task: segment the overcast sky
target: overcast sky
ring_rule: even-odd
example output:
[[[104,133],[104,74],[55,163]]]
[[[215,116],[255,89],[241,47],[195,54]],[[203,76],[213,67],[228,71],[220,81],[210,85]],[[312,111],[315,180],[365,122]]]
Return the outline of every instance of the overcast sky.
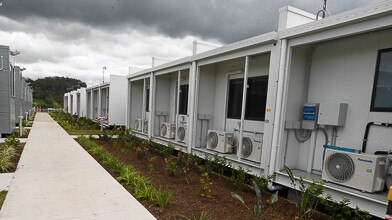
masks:
[[[321,9],[323,0],[0,0],[3,4],[0,8],[0,45],[9,45],[12,50],[19,49],[22,53],[16,57],[16,64],[28,68],[24,73],[26,77],[35,78],[49,76],[66,76],[80,79],[89,83],[97,84],[102,78],[102,66],[108,66],[105,75],[107,80],[110,74],[124,75],[128,74],[128,67],[146,68],[151,66],[151,56],[172,60],[191,55],[192,45],[192,40],[201,40],[223,44],[230,43],[277,29],[278,15],[278,8],[289,5],[314,13]],[[380,0],[328,0],[328,9],[331,14],[336,14],[340,12],[375,2]]]

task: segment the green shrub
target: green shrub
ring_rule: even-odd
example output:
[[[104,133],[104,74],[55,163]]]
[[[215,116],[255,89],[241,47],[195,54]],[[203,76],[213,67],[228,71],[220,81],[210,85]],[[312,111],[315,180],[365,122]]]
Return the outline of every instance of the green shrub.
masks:
[[[176,161],[176,159],[172,157],[168,157],[170,158],[165,158],[165,167],[169,174],[175,176],[173,175],[177,175],[178,171],[178,167]]]
[[[201,212],[201,213],[197,215],[198,214],[193,214],[189,217],[188,217],[184,215],[178,215],[178,217],[188,220],[211,220],[213,219],[211,215],[208,211],[205,211]]]
[[[323,187],[324,182],[318,181],[313,180],[312,183],[308,184],[308,186],[307,187],[304,180],[301,176],[298,181],[296,181],[292,172],[286,165],[285,167],[284,167],[291,181],[292,186],[296,189],[298,189],[297,188],[301,191],[302,197],[301,196],[301,201],[296,204],[297,208],[297,212],[298,218],[300,220],[305,220],[310,218],[313,214],[319,204],[320,198],[321,194],[322,196],[324,185]],[[297,192],[296,190],[294,191]]]
[[[202,174],[200,178],[201,193],[202,197],[211,198],[212,198],[212,187],[211,189],[212,182],[209,176],[208,172],[206,172]]]
[[[264,204],[263,206],[262,199],[261,191],[260,189],[255,181],[252,181],[256,195],[256,203],[253,208],[255,219],[260,219],[262,210],[265,206]],[[273,194],[272,194],[268,204],[266,205],[271,205],[275,204],[278,200],[278,191],[277,191]],[[242,203],[245,207],[249,209],[248,205],[247,207],[244,200],[240,195],[233,193],[231,193],[231,196],[236,200]]]
[[[156,163],[156,161],[157,157],[155,156],[151,157],[148,159],[148,166],[149,172],[151,172],[155,169]]]
[[[246,174],[245,169],[241,166],[239,166],[238,170],[232,169],[232,184],[235,189],[242,189],[243,185],[245,184],[246,178]]]
[[[172,192],[167,189],[159,188],[159,189],[155,191],[155,200],[158,206],[161,207],[166,207],[170,202],[172,198]]]

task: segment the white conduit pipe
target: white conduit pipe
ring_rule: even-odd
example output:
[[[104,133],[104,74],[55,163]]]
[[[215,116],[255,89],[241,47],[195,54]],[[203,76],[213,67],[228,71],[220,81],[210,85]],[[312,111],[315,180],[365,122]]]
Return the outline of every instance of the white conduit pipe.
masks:
[[[270,157],[270,165],[268,173],[269,175],[273,175],[275,171],[276,163],[277,152],[280,144],[279,138],[281,121],[281,116],[283,103],[284,81],[285,76],[286,72],[286,68],[287,46],[287,39],[283,39],[281,43],[280,60],[278,78],[277,98],[275,109],[275,115],[273,128],[272,147]],[[269,182],[268,187],[269,190],[275,190],[275,188],[272,184],[272,182]]]
[[[248,82],[248,78],[249,60],[249,56],[247,56],[246,55],[245,60],[244,79],[243,90],[241,114],[241,119],[240,123],[241,127],[240,128],[240,132],[238,144],[237,155],[238,160],[241,160],[241,152],[243,140],[244,121],[245,117],[246,100],[247,94]]]

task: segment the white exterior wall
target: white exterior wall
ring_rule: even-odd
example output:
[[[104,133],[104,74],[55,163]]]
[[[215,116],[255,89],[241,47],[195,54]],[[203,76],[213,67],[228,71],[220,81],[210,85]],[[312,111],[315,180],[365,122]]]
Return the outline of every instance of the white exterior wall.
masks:
[[[80,113],[79,111],[79,116],[82,117],[87,117],[87,95],[86,88],[80,88],[81,89],[78,89],[79,94],[80,92],[80,100],[78,106]]]
[[[128,81],[124,76],[119,76],[112,75],[110,76],[109,101],[109,115],[108,119],[110,125],[125,125],[126,123],[126,103],[128,102],[123,101],[128,99],[128,95],[127,91]]]
[[[309,90],[309,94],[307,97],[309,103],[348,103],[348,109],[346,121],[346,125],[338,130],[338,134],[337,145],[359,149],[361,150],[366,124],[373,121],[382,122],[392,122],[392,113],[382,112],[370,112],[370,107],[376,66],[378,50],[392,47],[392,30],[388,30],[375,33],[368,33],[353,37],[336,40],[318,44],[314,47],[310,75],[308,79],[304,75],[306,63],[307,55],[305,51],[309,52],[311,49],[294,49],[292,56],[290,83],[286,121],[299,121],[301,107],[305,101],[304,92],[302,88],[308,86]],[[322,163],[322,147],[324,143],[324,137],[321,132],[317,135],[313,132],[314,140],[316,144],[314,161],[308,160],[311,140],[301,144],[295,140],[293,133],[289,136],[287,157],[291,166],[305,171],[311,162],[313,169],[321,171]],[[371,128],[366,152],[371,153],[382,150],[389,150],[392,140],[391,129],[375,126]],[[331,128],[327,128],[328,135],[331,135]],[[305,83],[309,80],[308,84]]]

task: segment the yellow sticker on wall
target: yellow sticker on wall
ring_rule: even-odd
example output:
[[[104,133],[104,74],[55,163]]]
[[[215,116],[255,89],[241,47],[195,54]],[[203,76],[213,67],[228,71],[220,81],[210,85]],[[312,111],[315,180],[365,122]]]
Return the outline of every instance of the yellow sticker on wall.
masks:
[[[270,108],[266,108],[266,112],[272,112],[272,109]]]

